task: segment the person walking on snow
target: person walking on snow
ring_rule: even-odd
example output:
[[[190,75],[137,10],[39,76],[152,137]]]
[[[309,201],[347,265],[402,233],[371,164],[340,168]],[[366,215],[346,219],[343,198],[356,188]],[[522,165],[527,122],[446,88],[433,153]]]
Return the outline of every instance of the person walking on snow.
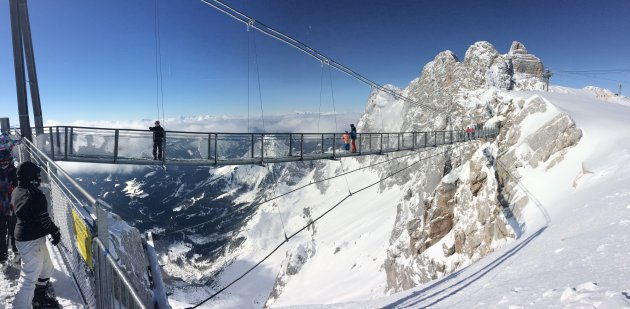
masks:
[[[347,151],[351,150],[350,149],[350,137],[347,130],[345,132],[342,137],[342,139],[344,143],[344,149]]]
[[[38,188],[41,182],[39,166],[27,160],[19,165],[17,171],[18,186],[13,190],[12,199],[17,219],[15,230],[16,245],[22,257],[21,265],[22,269],[20,275],[18,290],[13,302],[13,309],[24,309],[34,307],[60,307],[56,300],[50,279],[54,269],[46,243],[46,235],[52,235],[52,244],[56,246],[61,241],[61,235],[59,229],[54,223],[48,213],[48,204],[44,193]]]
[[[357,151],[355,141],[357,137],[357,133],[356,128],[353,123],[349,126],[351,127],[350,137],[352,141],[352,148],[351,152],[354,153]]]
[[[16,246],[13,232],[15,225],[15,218],[13,208],[11,202],[11,196],[12,192],[17,185],[16,169],[13,163],[13,159],[10,150],[6,149],[4,150],[0,150],[0,263],[6,262],[8,258],[8,250],[10,244],[14,258],[19,254]]]
[[[160,125],[160,121],[156,121],[154,122],[155,126],[153,127],[149,127],[149,131],[153,131],[153,160],[162,160],[163,148],[164,134],[164,130]]]

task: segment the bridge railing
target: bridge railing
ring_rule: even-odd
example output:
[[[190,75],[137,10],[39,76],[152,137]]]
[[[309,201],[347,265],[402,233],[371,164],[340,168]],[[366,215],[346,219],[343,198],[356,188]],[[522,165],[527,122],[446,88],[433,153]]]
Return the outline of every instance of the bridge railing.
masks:
[[[148,257],[139,233],[136,229],[129,227],[124,235],[115,235],[110,233],[107,227],[108,216],[104,208],[112,208],[101,200],[95,199],[43,152],[36,148],[30,141],[25,139],[17,148],[20,162],[30,161],[42,167],[43,184],[41,188],[46,195],[49,203],[49,213],[60,230],[62,236],[58,248],[63,261],[74,280],[82,298],[88,308],[146,308],[155,307],[153,299],[159,298],[153,294],[150,281],[151,274],[147,273]]]
[[[323,159],[368,154],[374,154],[431,147],[463,141],[468,137],[463,130],[446,131],[374,133],[358,133],[356,142],[357,153],[350,153],[343,148],[342,133],[221,133],[166,131],[162,162],[170,164],[211,165],[250,164],[273,162]],[[68,126],[44,127],[45,133],[37,136],[35,140],[36,145],[54,160],[60,160],[111,163],[156,164],[152,154],[153,144],[153,132],[146,130],[102,128]],[[487,135],[489,131],[481,129],[476,132],[477,138]]]

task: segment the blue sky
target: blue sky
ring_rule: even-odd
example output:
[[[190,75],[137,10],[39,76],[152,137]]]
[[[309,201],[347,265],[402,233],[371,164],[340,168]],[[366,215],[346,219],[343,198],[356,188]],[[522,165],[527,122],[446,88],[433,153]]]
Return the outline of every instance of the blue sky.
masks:
[[[291,1],[224,1],[263,23],[296,38],[378,83],[405,87],[438,52],[449,49],[462,59],[467,48],[476,41],[487,40],[502,53],[506,53],[512,41],[519,40],[549,68],[556,72],[551,83],[580,88],[589,84],[616,90],[620,82],[624,85],[623,94],[630,93],[630,35],[630,1],[413,1],[359,0]],[[261,98],[263,113],[276,114],[303,111],[333,111],[344,112],[362,112],[370,91],[368,86],[326,67],[302,53],[256,31],[247,31],[246,26],[198,0],[157,0],[159,8],[164,110],[166,117],[202,115],[248,115],[248,98],[251,117],[261,114]],[[44,119],[67,123],[74,120],[122,120],[155,119],[161,111],[156,83],[155,0],[120,0],[98,1],[60,0],[52,1],[30,0],[29,10]],[[18,125],[8,0],[0,9],[0,83],[1,117],[9,117],[13,125]],[[573,73],[560,71],[585,71],[625,69],[622,73]]]

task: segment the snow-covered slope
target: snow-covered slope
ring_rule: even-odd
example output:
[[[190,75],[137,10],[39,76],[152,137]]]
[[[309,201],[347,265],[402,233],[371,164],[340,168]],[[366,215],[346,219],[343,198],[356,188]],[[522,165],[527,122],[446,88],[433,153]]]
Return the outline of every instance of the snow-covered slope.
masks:
[[[464,269],[435,282],[428,283],[394,295],[369,301],[310,307],[315,308],[554,308],[630,308],[630,232],[630,167],[627,163],[630,158],[630,136],[622,133],[630,131],[630,107],[603,102],[584,92],[558,87],[554,93],[523,92],[510,94],[522,97],[539,96],[573,118],[584,134],[579,143],[567,152],[563,160],[549,169],[541,165],[536,168],[522,167],[516,170],[521,175],[520,183],[533,197],[523,211],[522,224],[527,226],[526,231],[518,240]]]
[[[489,42],[479,42],[470,47],[461,63],[451,51],[441,52],[406,88],[387,87],[423,103],[414,106],[377,91],[373,92],[357,125],[360,132],[438,130],[443,129],[502,125],[498,138],[421,151],[361,158],[212,169],[178,168],[142,170],[123,175],[108,175],[105,183],[92,174],[81,180],[86,187],[109,200],[122,217],[143,229],[150,229],[160,234],[158,249],[174,307],[181,308],[196,304],[249,272],[201,308],[246,308],[311,306],[315,308],[426,307],[570,307],[589,306],[609,308],[628,306],[629,271],[627,261],[629,214],[628,168],[624,167],[630,153],[630,138],[626,138],[628,106],[604,101],[590,89],[551,88],[551,92],[543,92],[542,62],[517,41],[513,43],[508,53],[500,54]]]

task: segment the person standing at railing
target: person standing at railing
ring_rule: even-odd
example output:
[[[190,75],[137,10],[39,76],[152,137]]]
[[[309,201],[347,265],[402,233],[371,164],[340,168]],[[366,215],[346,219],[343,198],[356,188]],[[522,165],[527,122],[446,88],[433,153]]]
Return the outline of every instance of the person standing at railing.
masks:
[[[357,131],[355,126],[353,125],[355,124],[351,124],[350,126],[351,128],[350,137],[352,141],[352,148],[351,152],[354,153],[357,151],[355,142],[357,138]]]
[[[13,253],[13,259],[19,258],[18,250],[15,244],[14,234],[13,232],[15,225],[15,218],[12,204],[11,203],[11,196],[13,189],[18,186],[17,179],[16,170],[11,153],[8,149],[0,150],[0,263],[5,263],[8,258],[9,245],[10,245]]]
[[[163,149],[164,135],[164,130],[160,125],[160,121],[155,121],[155,126],[153,127],[149,127],[149,131],[153,131],[153,160],[162,160]]]
[[[344,143],[344,149],[347,151],[351,150],[350,149],[350,135],[349,137],[348,131],[344,131],[346,132],[342,135],[342,139]]]
[[[29,160],[20,164],[17,169],[18,186],[13,190],[12,199],[17,219],[15,230],[16,245],[22,257],[21,264],[22,268],[19,281],[18,290],[13,302],[13,309],[37,307],[41,308],[52,307],[58,308],[59,304],[56,300],[50,279],[53,273],[54,269],[46,243],[46,235],[52,235],[52,244],[56,246],[61,241],[61,235],[59,229],[54,223],[48,213],[48,205],[45,194],[38,188],[41,182],[40,168]]]

